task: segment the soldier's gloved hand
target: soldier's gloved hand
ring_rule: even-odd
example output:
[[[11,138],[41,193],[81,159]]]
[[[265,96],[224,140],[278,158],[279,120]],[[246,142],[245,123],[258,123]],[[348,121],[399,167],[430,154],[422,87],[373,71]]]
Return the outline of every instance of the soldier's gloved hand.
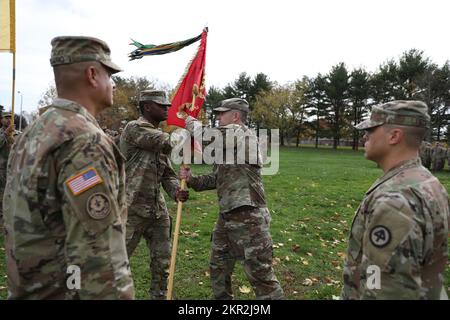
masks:
[[[183,190],[180,188],[178,188],[176,192],[176,200],[179,201],[184,202],[188,200],[189,196],[189,191],[187,190]]]
[[[179,173],[180,179],[185,179],[187,183],[189,180],[191,176],[191,171],[189,167],[180,166],[180,171]]]

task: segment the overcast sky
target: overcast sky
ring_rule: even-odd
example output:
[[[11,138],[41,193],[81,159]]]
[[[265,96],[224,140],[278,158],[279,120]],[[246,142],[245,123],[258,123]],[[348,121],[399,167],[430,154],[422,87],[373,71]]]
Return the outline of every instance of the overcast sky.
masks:
[[[24,110],[31,111],[35,109],[40,98],[53,81],[53,74],[49,62],[50,42],[53,37],[61,35],[82,35],[98,37],[106,41],[111,47],[113,60],[125,70],[120,76],[145,76],[172,87],[176,85],[187,64],[195,53],[198,43],[168,55],[145,57],[140,60],[128,61],[127,55],[134,49],[129,45],[130,37],[142,43],[159,44],[183,40],[200,34],[204,26],[209,27],[206,61],[206,85],[222,87],[236,78],[241,71],[253,75],[261,71],[281,84],[298,79],[304,75],[313,76],[320,72],[325,73],[342,60],[349,68],[364,67],[369,71],[375,71],[380,64],[390,58],[398,58],[403,52],[412,48],[420,49],[437,64],[441,65],[450,58],[449,24],[450,2],[445,0],[429,0],[425,1],[409,0],[316,0],[312,1],[264,0],[252,1],[246,0],[202,1],[162,0],[158,1],[132,0],[17,0],[16,4],[17,36],[16,73],[16,91],[22,91]],[[12,54],[0,52],[0,103],[10,109],[11,102]],[[16,97],[16,112],[19,112],[21,98],[19,93]]]

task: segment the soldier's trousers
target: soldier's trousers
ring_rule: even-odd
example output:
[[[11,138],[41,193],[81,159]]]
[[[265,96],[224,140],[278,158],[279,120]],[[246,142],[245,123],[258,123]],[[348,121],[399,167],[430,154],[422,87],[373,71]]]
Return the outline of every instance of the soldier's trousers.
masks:
[[[231,283],[231,276],[237,259],[243,263],[245,273],[254,290],[257,299],[284,299],[284,293],[274,273],[272,265],[273,254],[272,239],[269,231],[270,221],[270,214],[267,208],[242,207],[229,213],[224,214],[220,214],[213,233],[210,263],[210,273],[213,292],[215,299],[233,299]]]
[[[167,283],[171,253],[170,230],[170,221],[168,215],[163,215],[157,219],[155,216],[149,217],[142,217],[136,214],[136,209],[130,208],[127,223],[126,232],[127,254],[131,261],[131,256],[138,245],[142,237],[145,239],[150,253],[151,286],[149,293],[152,299],[166,299]]]
[[[444,163],[444,159],[437,159],[433,161],[433,165],[432,170],[435,171],[439,171],[443,170],[445,162]]]
[[[0,231],[2,230],[3,226],[3,197],[6,184],[6,170],[0,170]]]

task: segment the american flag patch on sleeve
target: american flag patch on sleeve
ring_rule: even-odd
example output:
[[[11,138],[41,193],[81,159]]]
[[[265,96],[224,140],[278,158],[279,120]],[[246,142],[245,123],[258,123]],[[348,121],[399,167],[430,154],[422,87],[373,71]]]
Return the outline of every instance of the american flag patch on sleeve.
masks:
[[[85,191],[103,182],[100,176],[94,168],[91,167],[84,171],[83,171],[75,176],[66,181],[66,184],[75,196],[80,194]]]

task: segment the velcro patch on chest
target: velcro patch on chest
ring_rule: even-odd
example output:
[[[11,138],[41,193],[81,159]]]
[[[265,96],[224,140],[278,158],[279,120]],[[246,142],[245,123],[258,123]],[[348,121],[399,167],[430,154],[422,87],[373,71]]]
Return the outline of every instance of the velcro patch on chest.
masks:
[[[92,167],[91,167],[79,173],[65,182],[67,186],[75,196],[79,195],[85,191],[99,184],[104,183],[101,177],[96,170]]]

